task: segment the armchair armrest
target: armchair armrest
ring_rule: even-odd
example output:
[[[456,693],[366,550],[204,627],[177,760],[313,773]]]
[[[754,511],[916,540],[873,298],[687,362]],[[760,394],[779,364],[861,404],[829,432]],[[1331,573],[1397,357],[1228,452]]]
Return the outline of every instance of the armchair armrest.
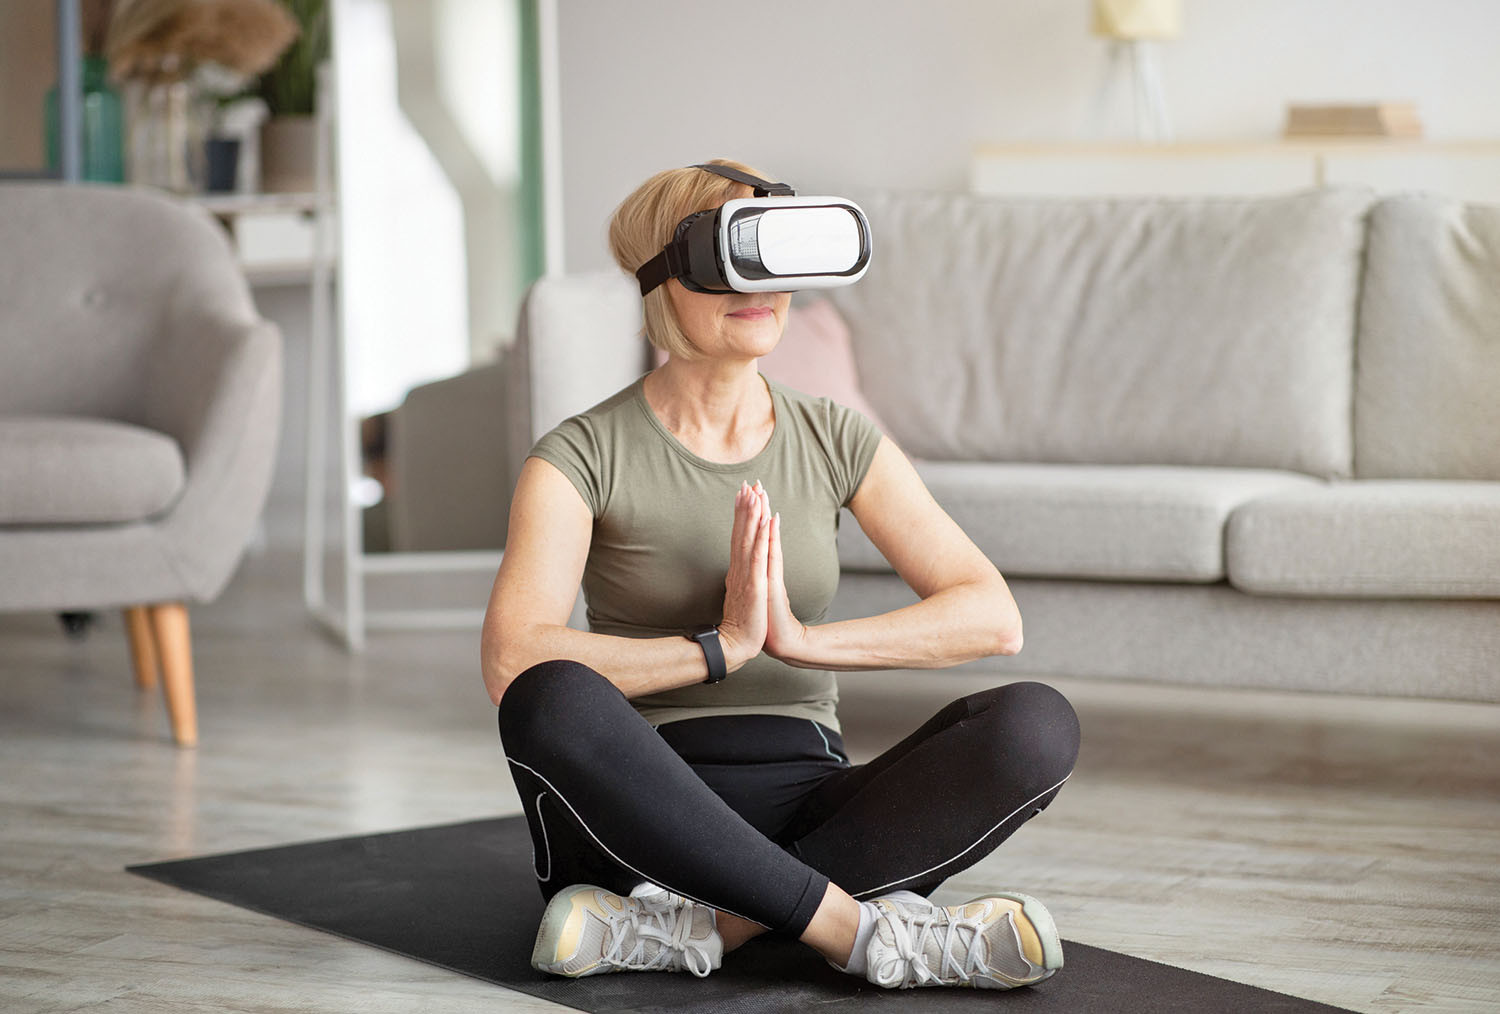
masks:
[[[218,312],[170,312],[146,378],[144,424],[176,438],[183,452],[187,479],[181,498],[158,523],[172,564],[195,598],[206,601],[216,597],[230,577],[263,506],[270,485],[280,424],[282,340],[277,326],[250,314],[235,318]]]

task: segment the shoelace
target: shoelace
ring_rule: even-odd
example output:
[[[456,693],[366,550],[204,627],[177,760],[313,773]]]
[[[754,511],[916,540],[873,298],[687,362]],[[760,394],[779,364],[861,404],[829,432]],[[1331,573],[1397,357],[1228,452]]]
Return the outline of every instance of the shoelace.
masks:
[[[986,919],[982,916],[964,917],[942,910],[930,913],[909,913],[900,918],[888,912],[886,917],[893,933],[895,952],[874,969],[876,982],[883,985],[919,986],[932,982],[953,982],[952,975],[960,983],[968,983],[975,974],[990,974],[980,955],[980,940]],[[935,973],[927,965],[926,945],[929,938],[939,943],[942,957],[939,970]]]
[[[698,977],[707,977],[712,970],[711,959],[703,945],[689,940],[692,927],[691,905],[664,894],[656,897],[633,898],[641,907],[636,911],[626,911],[609,919],[610,941],[603,954],[603,960],[627,969],[641,971],[672,970],[675,959],[680,957],[682,967]],[[633,929],[634,943],[629,952],[622,955],[627,928]],[[658,944],[655,954],[649,960],[645,956],[647,942]]]

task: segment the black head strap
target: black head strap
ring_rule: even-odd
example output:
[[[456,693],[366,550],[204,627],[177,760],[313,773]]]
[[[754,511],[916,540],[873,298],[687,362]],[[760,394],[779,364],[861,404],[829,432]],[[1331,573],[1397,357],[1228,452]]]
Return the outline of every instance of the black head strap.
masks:
[[[696,164],[691,167],[701,169],[753,188],[755,197],[780,196],[795,196],[795,190],[787,184],[770,182],[727,166],[712,164]]]
[[[686,266],[687,246],[684,227],[697,215],[693,215],[680,223],[672,240],[659,253],[644,264],[635,272],[643,296],[673,277],[680,276]],[[774,183],[727,166],[711,164],[696,164],[690,168],[701,169],[752,188],[756,198],[772,196],[795,196],[795,189],[784,183]],[[703,290],[708,291],[731,291],[727,290]]]

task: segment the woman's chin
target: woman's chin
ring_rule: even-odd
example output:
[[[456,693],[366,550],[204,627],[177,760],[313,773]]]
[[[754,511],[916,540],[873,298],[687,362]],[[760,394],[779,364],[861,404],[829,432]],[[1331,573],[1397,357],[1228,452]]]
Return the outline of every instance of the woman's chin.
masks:
[[[756,326],[737,329],[739,333],[732,336],[731,346],[744,350],[747,355],[758,358],[767,355],[776,348],[782,338],[782,328],[780,322],[772,318],[764,321],[756,321]]]

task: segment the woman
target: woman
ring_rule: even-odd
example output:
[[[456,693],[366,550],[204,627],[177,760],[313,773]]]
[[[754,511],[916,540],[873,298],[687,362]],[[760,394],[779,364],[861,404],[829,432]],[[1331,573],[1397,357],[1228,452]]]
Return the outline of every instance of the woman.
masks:
[[[643,297],[647,336],[668,359],[633,385],[542,437],[525,463],[515,491],[507,545],[483,628],[483,672],[532,834],[538,883],[548,899],[532,960],[538,970],[575,976],[644,968],[708,974],[726,954],[767,929],[793,935],[841,969],[887,987],[938,985],[1008,988],[1046,979],[1063,963],[1056,929],[1044,906],[1024,894],[1000,893],[946,909],[925,899],[945,878],[976,863],[1049,803],[1071,772],[1078,748],[1078,720],[1062,695],[1039,683],[1014,683],[956,700],[877,760],[851,767],[839,736],[834,670],[938,668],[1021,649],[1021,620],[1003,577],[934,501],[902,452],[859,413],[769,382],[756,369],[781,338],[790,294],[693,292],[674,277]],[[713,167],[759,175],[741,163],[722,161],[653,175],[618,207],[609,230],[614,259],[632,274],[665,247],[683,217],[750,193]],[[834,534],[844,505],[922,601],[883,615],[825,624],[839,575]],[[581,580],[589,608],[588,633],[565,626]]]

